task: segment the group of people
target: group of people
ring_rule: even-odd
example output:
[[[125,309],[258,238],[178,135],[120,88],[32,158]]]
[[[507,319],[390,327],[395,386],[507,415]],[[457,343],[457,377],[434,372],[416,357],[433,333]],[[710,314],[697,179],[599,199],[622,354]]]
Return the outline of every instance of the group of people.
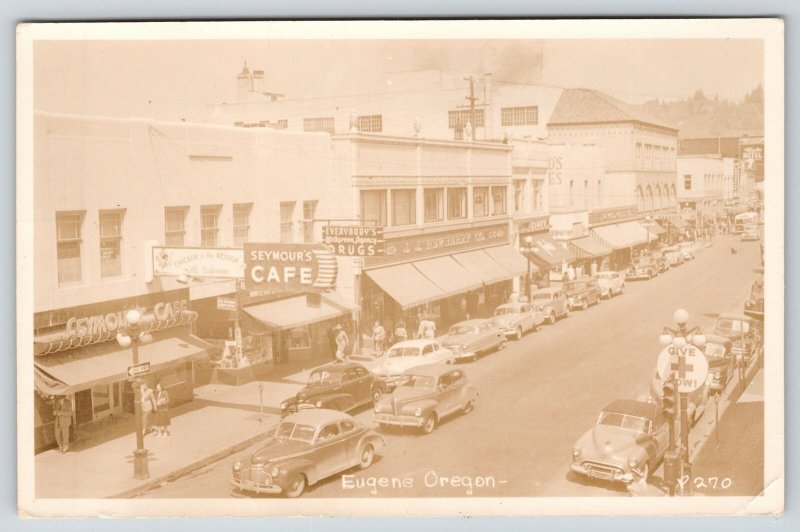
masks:
[[[140,390],[141,394],[140,396],[142,415],[142,424],[143,436],[152,433],[157,437],[165,437],[170,435],[170,430],[171,422],[169,412],[169,406],[170,400],[168,392],[162,388],[161,383],[157,383],[155,393],[146,383],[142,383]]]
[[[404,341],[409,339],[409,333],[405,321],[401,318],[396,323],[392,334],[388,333],[380,321],[375,321],[372,333],[372,337],[376,351],[376,356],[382,356],[390,344]],[[433,339],[436,335],[436,325],[434,321],[420,313],[418,316],[419,325],[413,338],[420,338]]]

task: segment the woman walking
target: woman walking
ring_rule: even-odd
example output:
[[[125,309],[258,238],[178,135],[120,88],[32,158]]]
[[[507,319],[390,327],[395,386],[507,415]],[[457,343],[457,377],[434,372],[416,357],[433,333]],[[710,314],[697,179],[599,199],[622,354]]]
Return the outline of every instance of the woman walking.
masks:
[[[156,426],[157,432],[156,437],[163,437],[171,435],[169,429],[171,424],[169,412],[169,404],[170,400],[168,392],[164,389],[163,390],[160,382],[156,385],[156,405],[157,409],[156,414]]]
[[[146,436],[153,428],[153,424],[156,405],[156,400],[152,390],[148,386],[146,383],[142,383],[140,390],[140,397],[142,417],[142,426],[143,436]]]

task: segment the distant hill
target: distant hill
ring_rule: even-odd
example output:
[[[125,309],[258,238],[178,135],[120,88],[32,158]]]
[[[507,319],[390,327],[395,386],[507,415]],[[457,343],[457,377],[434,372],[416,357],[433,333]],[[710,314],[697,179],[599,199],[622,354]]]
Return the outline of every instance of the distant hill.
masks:
[[[700,89],[690,98],[677,101],[664,101],[656,100],[648,101],[638,106],[643,112],[679,128],[679,138],[724,137],[747,135],[754,136],[763,134],[764,120],[764,97],[762,88],[760,84],[739,103],[707,97]]]

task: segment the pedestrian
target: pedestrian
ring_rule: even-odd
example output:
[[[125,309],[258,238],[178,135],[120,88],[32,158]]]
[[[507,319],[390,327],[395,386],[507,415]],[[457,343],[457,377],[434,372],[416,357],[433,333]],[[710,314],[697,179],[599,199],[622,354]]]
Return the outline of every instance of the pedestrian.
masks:
[[[408,332],[404,320],[400,319],[397,324],[394,331],[395,342],[400,342],[404,341],[408,339]]]
[[[336,357],[337,361],[342,362],[350,361],[346,352],[349,342],[348,337],[344,329],[340,324],[335,327],[336,333],[336,344],[337,348],[336,353]]]
[[[327,340],[332,358],[336,359],[337,344],[336,341],[337,332],[335,327],[332,327],[327,330],[326,335]]]
[[[156,408],[156,400],[153,391],[148,387],[147,383],[142,383],[140,389],[140,402],[142,414],[142,435],[145,436],[154,429],[153,425]]]
[[[419,338],[431,339],[435,338],[435,333],[436,327],[435,323],[426,316],[420,322],[418,333]]]
[[[373,328],[373,332],[372,337],[375,345],[376,351],[376,356],[382,356],[385,350],[386,338],[386,332],[380,321],[376,321]]]
[[[160,381],[156,386],[156,405],[157,409],[156,414],[156,424],[157,432],[156,437],[165,437],[171,435],[169,430],[171,423],[169,412],[169,406],[170,400],[168,392],[162,388]]]
[[[64,396],[59,396],[56,400],[53,414],[55,418],[54,423],[55,438],[61,453],[67,453],[69,446],[69,434],[72,421],[72,409],[71,400]]]

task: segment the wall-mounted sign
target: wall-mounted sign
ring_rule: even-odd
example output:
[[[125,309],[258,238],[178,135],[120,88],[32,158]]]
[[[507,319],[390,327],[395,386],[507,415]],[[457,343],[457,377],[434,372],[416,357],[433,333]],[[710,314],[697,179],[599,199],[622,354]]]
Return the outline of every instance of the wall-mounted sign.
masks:
[[[265,292],[318,290],[323,291],[335,289],[338,270],[337,259],[330,247],[322,244],[244,243],[245,261],[245,289]]]
[[[549,216],[542,216],[530,219],[519,223],[519,230],[520,234],[547,231],[550,229]]]
[[[509,242],[508,224],[502,223],[484,227],[444,231],[432,234],[417,235],[386,240],[384,255],[364,258],[365,267],[373,267],[380,264],[402,262],[449,253],[485,247]]]
[[[217,309],[220,310],[234,311],[238,310],[237,302],[235,298],[223,297],[217,297],[216,304]]]
[[[218,248],[162,247],[153,246],[152,250],[153,264],[153,275],[158,276],[178,276],[182,274],[210,278],[242,278],[244,274],[245,263],[244,258],[244,251],[240,249]]]
[[[592,211],[588,215],[590,225],[593,225],[609,223],[613,221],[618,221],[635,218],[638,216],[638,210],[636,206]]]
[[[383,228],[378,226],[322,226],[323,243],[332,247],[336,255],[343,256],[372,256],[381,255],[384,251],[384,245]]]
[[[83,317],[70,317],[67,322],[62,338],[67,339],[107,333],[113,333],[127,326],[126,316],[129,309]],[[139,310],[144,317],[150,309],[156,321],[172,320],[188,310],[188,303],[185,299],[155,303],[151,309],[139,306]]]

